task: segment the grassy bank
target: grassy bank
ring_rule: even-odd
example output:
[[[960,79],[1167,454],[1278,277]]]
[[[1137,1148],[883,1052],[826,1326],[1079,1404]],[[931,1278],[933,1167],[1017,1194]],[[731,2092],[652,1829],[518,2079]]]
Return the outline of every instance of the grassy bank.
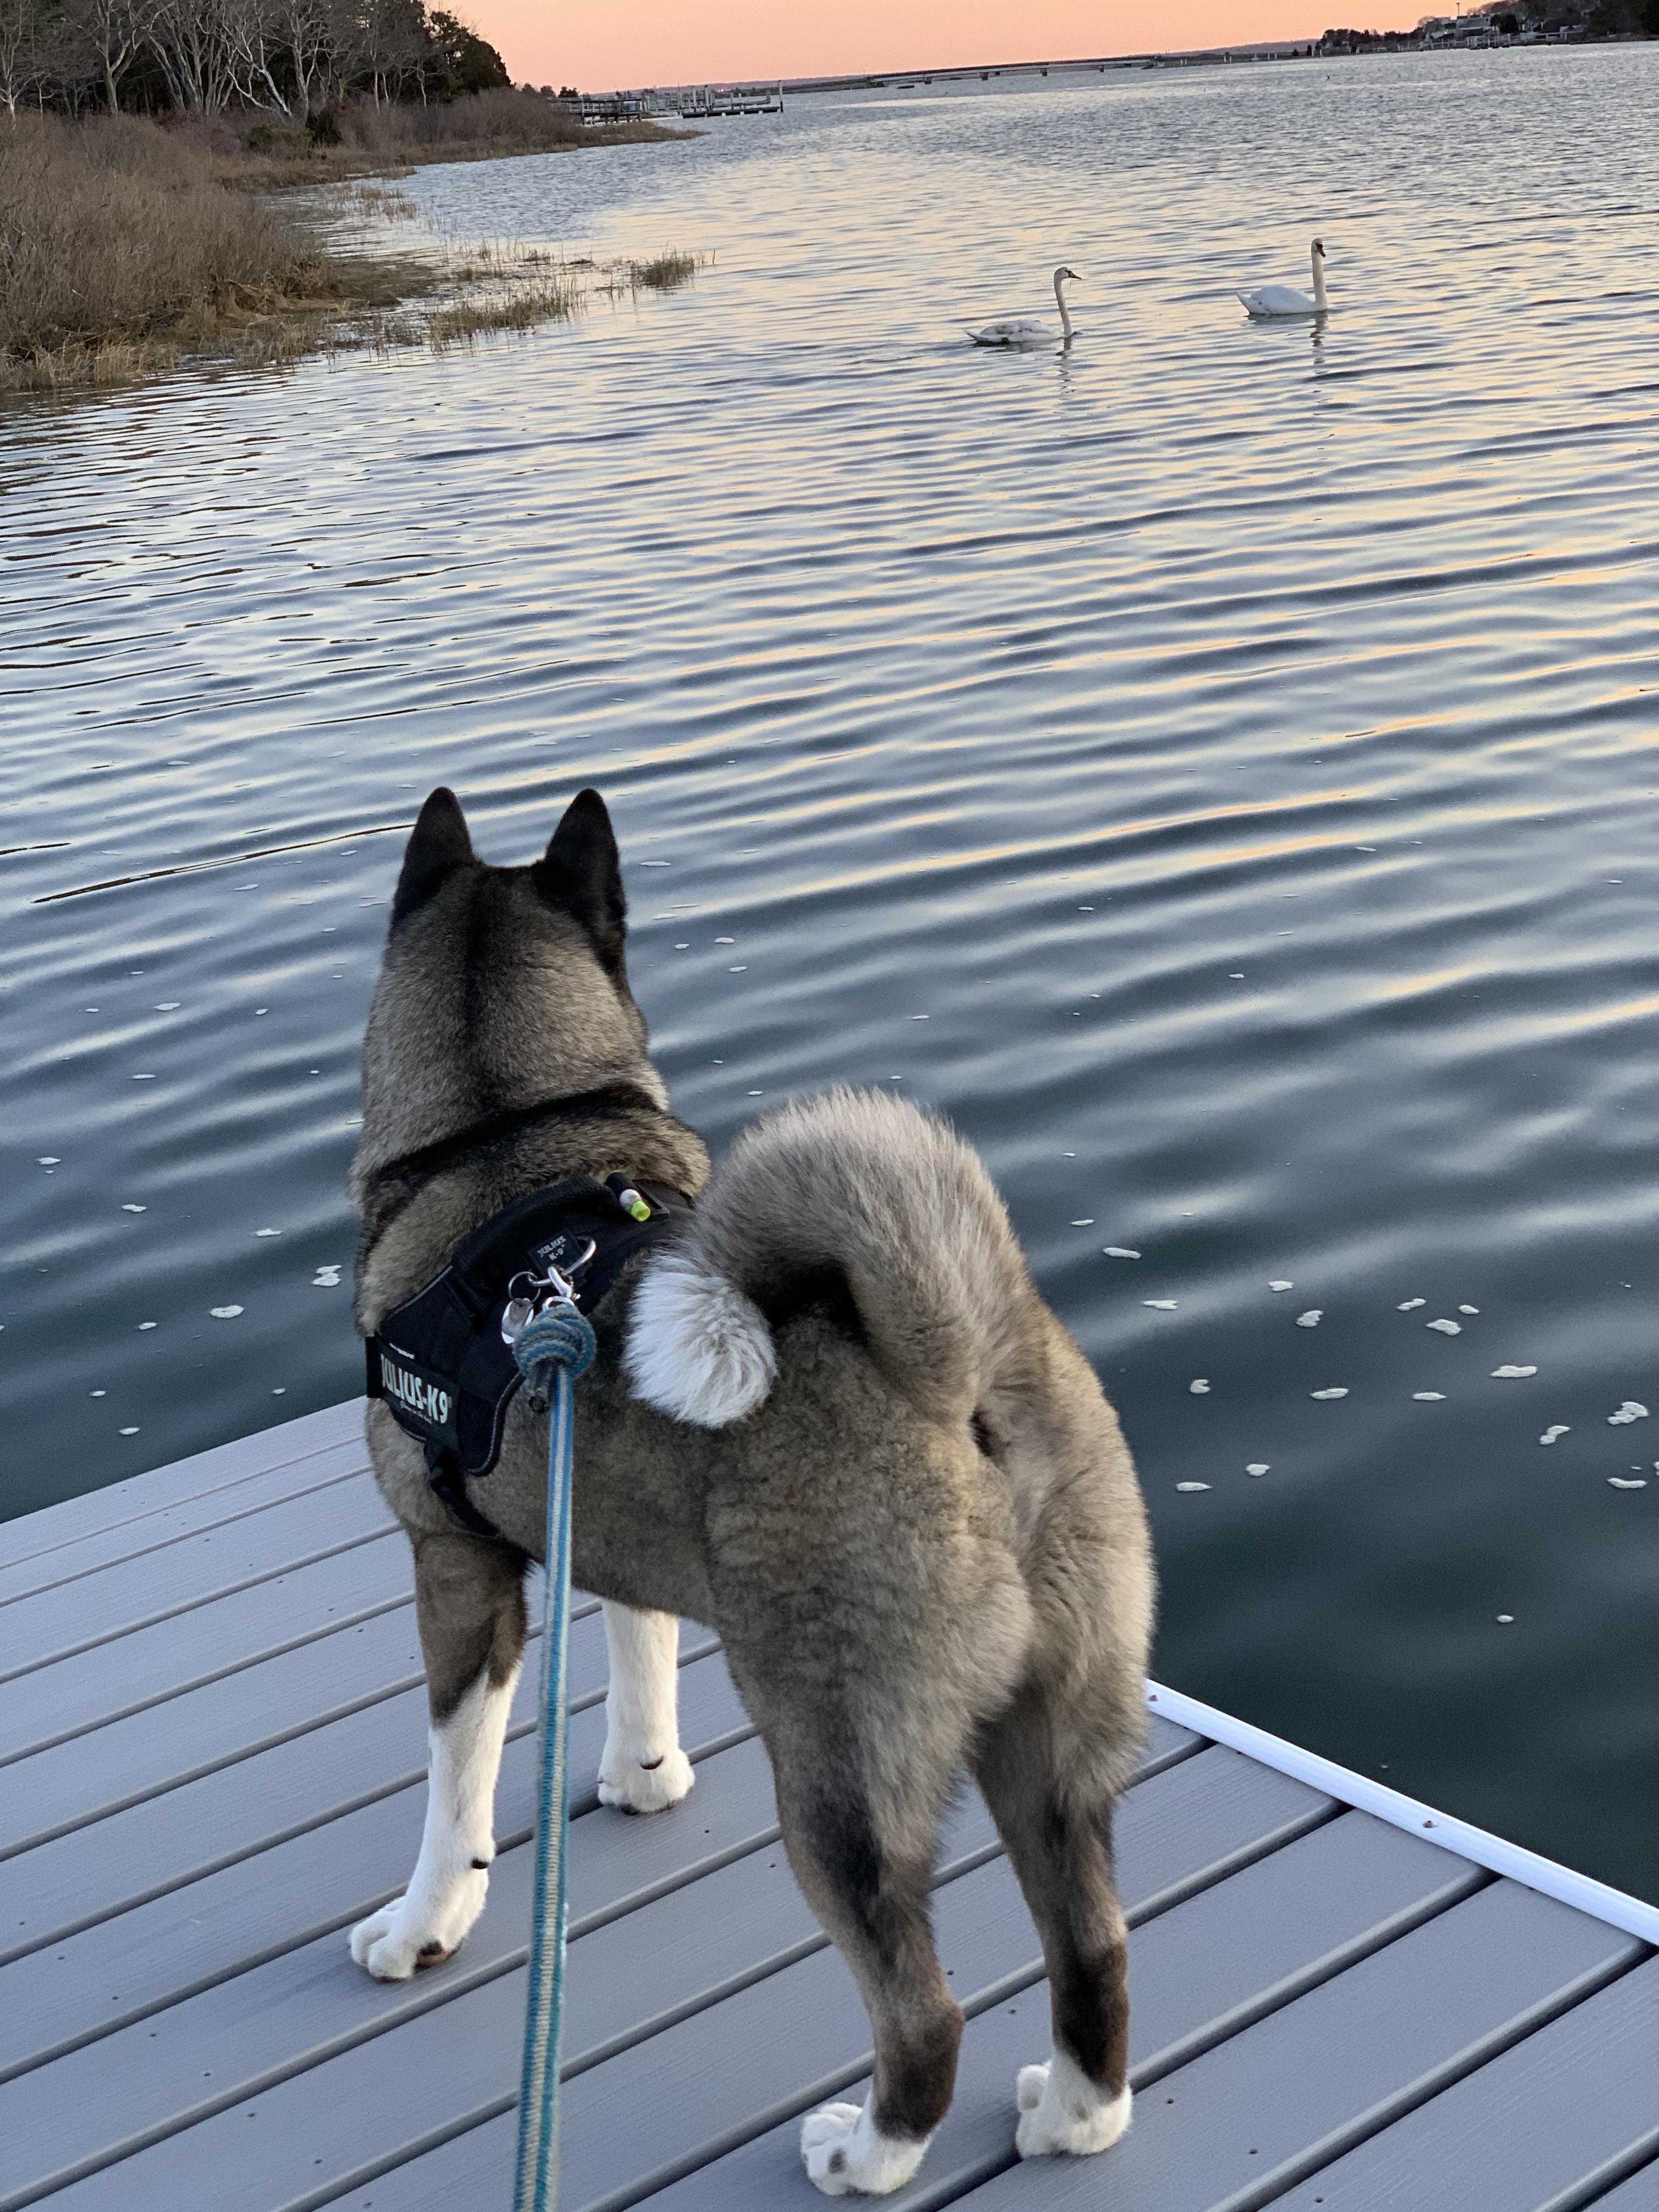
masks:
[[[343,252],[313,209],[299,209],[271,187],[336,181],[432,158],[477,158],[544,149],[510,135],[540,123],[523,112],[531,105],[564,122],[546,103],[506,93],[430,109],[387,109],[343,118],[340,144],[286,146],[271,130],[169,129],[145,119],[114,116],[73,125],[48,116],[0,119],[0,391],[125,383],[195,355],[244,362],[280,360],[337,342],[451,343],[490,329],[518,328],[577,312],[592,289],[665,289],[690,275],[696,259],[684,255],[601,268],[498,248],[474,252]],[[397,214],[396,198],[358,185],[370,214]]]
[[[289,129],[281,120],[263,122],[240,131],[222,125],[210,134],[210,143],[222,157],[236,164],[247,179],[273,184],[314,183],[321,179],[404,173],[414,166],[439,161],[485,160],[622,143],[665,142],[696,135],[640,120],[602,128],[586,128],[576,115],[531,92],[499,88],[443,103],[359,103],[325,113],[318,130]]]

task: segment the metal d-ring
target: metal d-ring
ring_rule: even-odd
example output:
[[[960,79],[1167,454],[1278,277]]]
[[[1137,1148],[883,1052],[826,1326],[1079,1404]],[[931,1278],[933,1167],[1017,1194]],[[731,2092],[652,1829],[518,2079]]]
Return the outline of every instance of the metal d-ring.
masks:
[[[501,1341],[510,1347],[534,1315],[560,1303],[575,1304],[574,1278],[595,1256],[597,1242],[589,1237],[583,1251],[571,1264],[567,1273],[550,1266],[545,1275],[538,1277],[532,1270],[521,1270],[510,1279],[501,1326]]]

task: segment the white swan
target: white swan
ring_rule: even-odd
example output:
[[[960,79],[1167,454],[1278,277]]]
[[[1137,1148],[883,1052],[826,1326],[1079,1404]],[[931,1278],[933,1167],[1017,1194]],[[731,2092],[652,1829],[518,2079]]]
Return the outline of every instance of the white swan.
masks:
[[[1312,296],[1290,286],[1267,285],[1250,292],[1236,295],[1250,316],[1260,319],[1279,317],[1305,317],[1327,313],[1328,306],[1324,274],[1325,251],[1322,240],[1315,239],[1311,244]]]
[[[1054,271],[1054,288],[1062,329],[1058,337],[1050,325],[1036,319],[1002,319],[969,331],[975,344],[994,347],[1026,347],[1069,342],[1073,335],[1073,325],[1062,290],[1063,283],[1081,281],[1074,271],[1063,264]]]

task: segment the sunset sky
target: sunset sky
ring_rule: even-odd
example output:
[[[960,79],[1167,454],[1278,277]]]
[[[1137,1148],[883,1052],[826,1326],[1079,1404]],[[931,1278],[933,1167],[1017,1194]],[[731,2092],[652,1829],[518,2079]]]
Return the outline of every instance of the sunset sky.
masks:
[[[1403,5],[1353,3],[1345,15],[1341,0],[1168,0],[1154,11],[1123,0],[819,0],[812,6],[780,6],[773,0],[463,0],[462,11],[501,49],[515,81],[574,84],[585,90],[746,77],[861,73],[963,64],[1189,48],[1224,43],[1312,38],[1334,21],[1379,28],[1408,27],[1425,11],[1427,0]]]

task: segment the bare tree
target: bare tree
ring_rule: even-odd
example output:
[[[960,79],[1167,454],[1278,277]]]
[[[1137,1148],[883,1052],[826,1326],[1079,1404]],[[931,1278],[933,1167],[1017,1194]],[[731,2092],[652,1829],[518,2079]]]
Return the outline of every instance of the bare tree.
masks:
[[[283,12],[277,0],[220,0],[224,27],[227,70],[238,98],[246,106],[274,108],[287,116],[292,113],[291,101],[278,81],[278,70],[286,76],[287,47]]]
[[[64,11],[67,26],[95,68],[109,112],[118,112],[119,79],[149,40],[156,10],[155,0],[68,0]]]
[[[343,73],[349,79],[365,79],[376,108],[395,97],[398,91],[426,67],[432,51],[421,0],[351,0],[341,53]]]
[[[0,103],[15,120],[20,105],[27,104],[32,96],[38,99],[51,78],[55,11],[40,0],[0,0]]]
[[[216,113],[230,102],[235,89],[225,0],[157,0],[148,40],[149,49],[161,70],[172,105],[185,111]]]

